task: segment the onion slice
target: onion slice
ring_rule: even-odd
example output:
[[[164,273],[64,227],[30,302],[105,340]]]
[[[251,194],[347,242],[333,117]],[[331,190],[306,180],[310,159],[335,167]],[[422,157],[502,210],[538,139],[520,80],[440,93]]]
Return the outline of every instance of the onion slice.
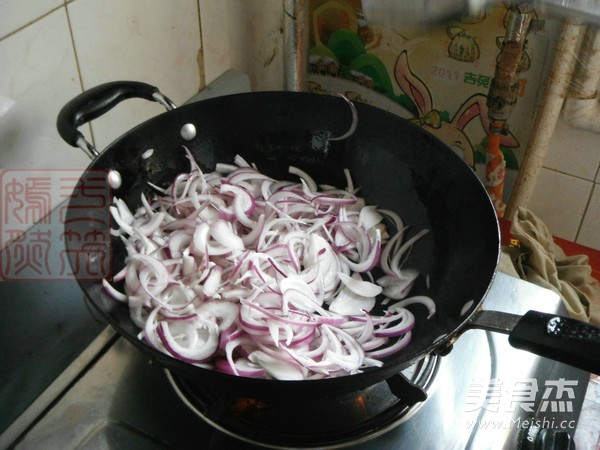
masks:
[[[182,361],[238,376],[288,380],[317,379],[355,374],[369,367],[381,367],[380,359],[402,350],[410,341],[413,328],[419,325],[410,309],[426,306],[430,318],[435,312],[435,301],[424,295],[408,296],[419,272],[406,266],[406,254],[428,230],[419,230],[407,241],[403,240],[405,228],[401,218],[393,212],[370,205],[355,194],[361,191],[353,182],[348,170],[343,170],[348,185],[344,188],[323,185],[302,169],[290,165],[288,172],[301,178],[296,182],[274,180],[237,156],[232,164],[218,164],[216,172],[204,173],[188,151],[191,172],[178,175],[167,189],[158,188],[156,197],[141,197],[141,206],[132,212],[122,199],[115,199],[109,208],[119,229],[111,231],[124,246],[127,254],[124,268],[111,280],[103,280],[104,290],[114,299],[128,304],[130,317],[141,329],[140,337],[152,347]],[[383,303],[397,299],[382,313],[375,313],[377,302]],[[345,135],[330,140],[343,139],[352,134],[357,122],[353,116],[353,126]],[[373,269],[379,265],[384,274],[376,279]]]

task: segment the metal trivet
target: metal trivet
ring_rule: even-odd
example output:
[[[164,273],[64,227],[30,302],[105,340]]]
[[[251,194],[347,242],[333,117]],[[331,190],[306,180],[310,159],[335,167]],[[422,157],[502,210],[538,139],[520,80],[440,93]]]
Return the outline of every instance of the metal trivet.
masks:
[[[306,448],[315,447],[331,449],[362,443],[388,432],[410,418],[425,402],[408,403],[394,395],[385,381],[362,390],[322,400],[312,399],[302,402],[296,400],[274,404],[256,398],[206,392],[202,386],[180,377],[165,369],[169,382],[184,404],[199,417],[214,428],[228,436],[247,443],[268,448]],[[440,356],[430,354],[401,372],[403,377],[426,393],[431,389],[440,365]]]

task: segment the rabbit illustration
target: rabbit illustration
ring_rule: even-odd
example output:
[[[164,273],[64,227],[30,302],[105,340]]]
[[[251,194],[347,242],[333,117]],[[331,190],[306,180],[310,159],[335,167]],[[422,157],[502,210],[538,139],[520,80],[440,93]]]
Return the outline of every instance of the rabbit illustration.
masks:
[[[430,91],[423,81],[415,74],[410,69],[407,52],[403,51],[397,59],[394,70],[395,78],[402,92],[412,100],[418,112],[418,117],[411,120],[416,123],[451,147],[468,164],[473,168],[475,167],[475,158],[473,146],[463,130],[470,121],[478,116],[485,133],[489,130],[489,118],[487,113],[486,98],[485,94],[474,94],[463,103],[449,122],[443,119],[440,112],[433,107],[433,99]],[[508,147],[518,147],[519,143],[512,134],[508,133],[502,136],[501,145]]]

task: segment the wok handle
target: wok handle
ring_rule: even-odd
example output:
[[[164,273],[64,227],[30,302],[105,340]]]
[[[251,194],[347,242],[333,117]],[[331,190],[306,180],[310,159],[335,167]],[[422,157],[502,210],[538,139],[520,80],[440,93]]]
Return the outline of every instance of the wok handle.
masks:
[[[68,102],[60,111],[57,120],[57,129],[63,140],[72,146],[81,148],[92,159],[100,154],[84,137],[78,130],[80,126],[101,116],[121,102],[130,98],[141,98],[160,103],[168,110],[175,109],[175,104],[165,96],[155,87],[146,83],[130,81],[116,81],[102,84],[85,91]]]
[[[513,347],[531,352],[557,361],[562,362],[589,372],[600,374],[600,328],[577,320],[563,317],[552,314],[535,311],[528,311],[517,323],[509,335],[509,342]]]

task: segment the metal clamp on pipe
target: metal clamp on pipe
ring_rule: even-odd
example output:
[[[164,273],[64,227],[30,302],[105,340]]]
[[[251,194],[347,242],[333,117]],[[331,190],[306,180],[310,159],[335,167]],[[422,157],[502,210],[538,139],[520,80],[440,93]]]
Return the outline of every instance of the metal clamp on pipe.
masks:
[[[518,81],[516,75],[523,54],[526,37],[534,15],[533,8],[527,3],[511,4],[509,11],[505,38],[495,71],[495,75],[491,82],[487,99],[488,115],[490,119],[490,125],[486,156],[486,189],[494,205],[498,217],[503,217],[506,206],[503,200],[504,182],[504,176],[506,163],[500,148],[500,137],[506,127],[506,123],[516,104],[519,91]]]
[[[534,13],[530,5],[526,3],[511,5],[508,15],[508,22],[505,39],[495,71],[495,75],[490,84],[487,103],[489,116],[492,121],[506,121],[509,117],[516,104],[518,93],[518,82],[516,78],[517,70],[523,54],[526,37],[529,30]]]

